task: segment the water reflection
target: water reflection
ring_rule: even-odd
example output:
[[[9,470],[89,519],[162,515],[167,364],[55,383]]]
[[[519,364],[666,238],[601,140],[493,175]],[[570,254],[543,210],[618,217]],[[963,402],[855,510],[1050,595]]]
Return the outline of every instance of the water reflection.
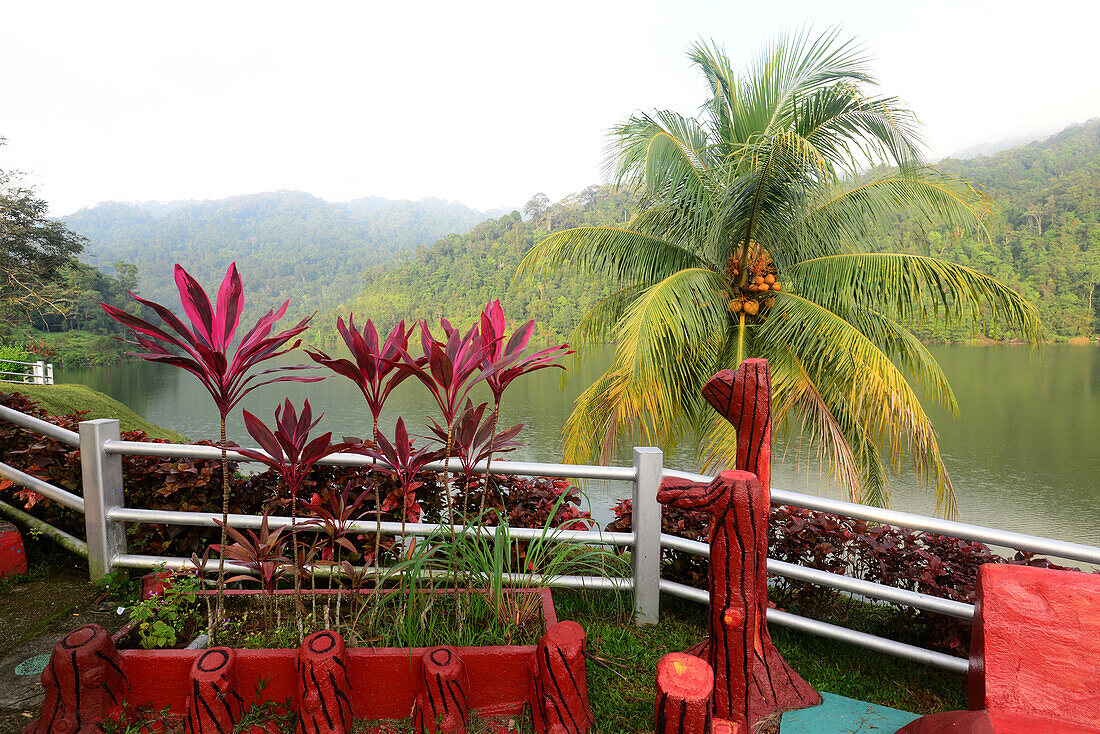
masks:
[[[1100,545],[1100,497],[1096,477],[1100,475],[1100,348],[1051,345],[1038,357],[1023,347],[938,347],[932,349],[956,391],[962,417],[953,420],[944,410],[932,410],[933,420],[957,493],[963,521]],[[196,438],[218,436],[218,417],[208,395],[193,376],[172,368],[142,362],[112,367],[58,371],[59,380],[87,384],[122,401],[149,420]],[[512,455],[519,460],[558,461],[561,455],[560,432],[576,397],[606,366],[592,359],[561,389],[557,370],[544,371],[519,379],[507,393],[502,424],[524,423],[524,447]],[[284,395],[298,403],[307,396],[316,409],[326,411],[321,427],[338,435],[368,436],[371,420],[359,391],[347,380],[335,377],[313,384],[280,383],[251,393],[241,406],[267,419]],[[774,486],[801,492],[839,496],[815,464],[797,460],[795,452],[776,447],[779,460],[774,473]],[[409,379],[394,392],[381,423],[387,431],[401,414],[419,433],[435,405],[419,384]],[[891,483],[894,508],[927,514],[934,512],[933,492],[908,470]],[[614,500],[629,495],[629,487],[621,483],[594,483],[588,487],[595,516],[606,520]],[[693,445],[681,445],[666,455],[667,466],[691,470]],[[230,418],[227,432],[233,440],[248,441],[238,409]],[[629,450],[614,459],[618,464],[629,464]]]

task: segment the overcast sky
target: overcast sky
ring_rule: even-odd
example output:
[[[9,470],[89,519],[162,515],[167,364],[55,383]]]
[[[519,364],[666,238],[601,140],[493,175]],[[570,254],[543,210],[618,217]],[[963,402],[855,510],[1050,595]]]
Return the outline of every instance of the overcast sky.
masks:
[[[58,216],[103,201],[202,199],[285,188],[303,190],[333,201],[372,195],[399,198],[441,197],[480,208],[519,207],[539,190],[556,199],[598,181],[607,128],[637,109],[668,108],[692,114],[703,99],[702,82],[686,60],[686,48],[701,36],[719,41],[737,62],[751,57],[766,38],[808,22],[817,30],[836,23],[868,45],[883,91],[902,97],[924,121],[932,158],[974,145],[1032,132],[1051,132],[1100,114],[1100,63],[1097,59],[1098,5],[1090,0],[997,1],[672,2],[658,0],[521,2],[303,2],[71,3],[0,0],[0,135],[9,141],[0,151],[0,169],[21,168]]]

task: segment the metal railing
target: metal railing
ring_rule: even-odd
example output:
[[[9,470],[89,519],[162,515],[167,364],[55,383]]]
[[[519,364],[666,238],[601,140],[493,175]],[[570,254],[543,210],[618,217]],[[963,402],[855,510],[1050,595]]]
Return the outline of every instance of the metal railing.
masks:
[[[84,514],[87,541],[65,536],[86,548],[91,578],[99,579],[117,568],[187,568],[191,560],[177,557],[138,555],[126,552],[125,523],[144,523],[214,527],[221,515],[205,512],[183,512],[126,507],[124,501],[122,455],[198,459],[221,459],[217,447],[121,441],[118,420],[83,421],[78,434],[0,405],[0,418],[81,450],[83,498],[0,462],[0,476]],[[662,478],[672,476],[710,482],[711,477],[663,468],[663,453],[657,448],[636,447],[630,467],[619,467],[495,461],[491,470],[502,475],[551,476],[627,482],[632,483],[632,532],[556,530],[555,541],[631,548],[631,577],[623,578],[571,576],[552,579],[550,585],[569,588],[633,590],[635,599],[634,616],[639,625],[658,622],[661,592],[704,603],[709,601],[708,591],[660,578],[661,551],[666,548],[709,558],[708,544],[661,533],[661,508],[655,497]],[[772,504],[794,506],[1100,565],[1100,548],[791,492],[772,489]],[[860,597],[969,620],[974,617],[974,605],[771,559],[767,566],[769,574],[834,589]],[[967,660],[774,609],[767,609],[769,622],[960,673],[966,673]],[[444,526],[434,524],[382,522],[384,534],[429,535]],[[322,459],[321,464],[345,466],[371,466],[376,462],[364,456],[341,454]],[[260,516],[231,514],[228,525],[238,528],[259,528]],[[519,540],[541,537],[542,530],[515,528],[509,534]],[[373,533],[375,521],[355,521],[351,530]],[[289,516],[268,517],[271,527],[293,523]],[[456,527],[458,531],[492,534],[493,528]],[[539,581],[538,575],[514,574],[514,581]],[[0,512],[19,522],[7,509],[11,506],[0,502]],[[230,460],[249,461],[246,457],[229,450]],[[443,470],[442,462],[428,465],[427,470]],[[227,564],[236,572],[248,569]],[[484,461],[474,471],[485,472]]]
[[[0,359],[0,382],[30,384],[50,385],[54,384],[53,364],[42,361],[32,362],[25,362],[14,360]],[[29,372],[24,369],[15,368],[15,372],[8,369],[14,365],[19,365],[32,367]]]

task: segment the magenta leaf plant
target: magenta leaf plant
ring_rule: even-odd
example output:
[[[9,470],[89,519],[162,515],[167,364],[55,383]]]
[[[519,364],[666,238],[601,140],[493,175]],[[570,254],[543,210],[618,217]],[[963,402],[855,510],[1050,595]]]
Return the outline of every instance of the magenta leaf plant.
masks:
[[[523,428],[523,424],[517,424],[496,434],[491,416],[484,415],[489,404],[482,403],[475,407],[467,398],[466,407],[456,420],[452,430],[452,450],[459,461],[464,474],[466,489],[472,484],[475,466],[495,453],[512,451],[522,445],[514,440]],[[442,442],[447,442],[448,430],[433,420],[430,428],[433,434]],[[460,511],[466,513],[470,508],[463,506]]]
[[[392,329],[384,342],[380,343],[379,335],[372,320],[368,319],[361,332],[356,328],[353,315],[349,315],[346,327],[342,318],[337,318],[337,328],[352,357],[352,360],[331,357],[321,350],[305,350],[315,362],[349,379],[359,387],[367,403],[373,419],[372,435],[377,433],[380,414],[392,390],[411,375],[410,371],[398,369],[398,362],[407,351],[412,329],[407,329],[403,319]],[[378,557],[380,552],[382,503],[380,493],[376,493],[376,527],[374,556]]]
[[[234,542],[230,544],[216,544],[211,548],[223,558],[236,562],[250,570],[255,576],[243,574],[227,579],[228,582],[249,581],[258,580],[264,591],[264,606],[265,620],[270,627],[270,599],[274,594],[290,560],[283,555],[288,538],[283,536],[284,526],[277,527],[274,531],[270,531],[268,514],[264,513],[259,534],[251,530],[246,530],[247,535],[223,522],[214,520]]]
[[[476,325],[464,334],[454,327],[445,319],[440,319],[446,340],[438,340],[432,336],[426,321],[420,321],[423,357],[415,361],[405,349],[401,351],[402,360],[396,364],[399,369],[417,378],[429,391],[442,413],[447,429],[444,458],[444,489],[450,523],[453,529],[456,520],[450,486],[449,460],[453,453],[453,427],[464,402],[475,385],[511,363],[503,359],[495,364],[486,366],[484,360],[489,347],[481,336]]]
[[[247,431],[265,452],[244,448],[237,449],[237,453],[271,467],[280,474],[287,488],[292,517],[291,533],[295,571],[294,583],[297,619],[300,637],[304,636],[302,617],[304,610],[301,598],[301,577],[305,569],[299,563],[303,556],[299,553],[297,529],[297,507],[300,490],[313,466],[324,457],[344,451],[354,445],[349,443],[331,443],[331,432],[310,440],[309,435],[319,422],[323,414],[314,421],[311,405],[306,398],[300,416],[288,398],[275,412],[276,431],[272,432],[261,420],[246,410],[242,413]]]
[[[499,299],[486,304],[480,316],[480,333],[486,345],[484,361],[488,373],[485,379],[493,395],[494,404],[490,421],[490,434],[495,433],[504,391],[520,376],[551,367],[565,369],[557,360],[572,353],[567,344],[547,348],[529,355],[523,355],[534,329],[534,321],[529,321],[518,328],[506,339],[507,325]],[[494,451],[491,446],[486,457],[486,478],[480,511],[484,512],[484,502],[488,491],[491,475],[491,462]]]
[[[324,378],[318,376],[272,375],[290,370],[308,369],[306,365],[282,366],[255,372],[260,363],[291,351],[301,344],[294,338],[307,329],[311,315],[290,329],[272,335],[274,325],[286,312],[288,300],[275,311],[268,311],[241,338],[231,358],[229,352],[238,328],[243,308],[243,285],[234,262],[228,269],[213,305],[200,284],[177,263],[174,272],[182,308],[190,323],[190,328],[168,308],[130,293],[135,300],[153,310],[163,323],[164,328],[111,305],[100,303],[108,315],[131,330],[136,340],[123,340],[145,351],[130,353],[145,360],[176,366],[194,374],[207,389],[219,411],[221,425],[220,440],[223,485],[221,546],[226,546],[230,489],[226,450],[226,417],[245,395],[260,386],[282,381],[313,382]],[[218,630],[224,607],[224,555],[219,562],[217,604]]]
[[[303,505],[309,512],[311,516],[302,526],[317,528],[324,537],[321,558],[329,566],[328,587],[331,593],[333,578],[342,572],[341,549],[352,555],[358,554],[358,550],[350,538],[351,524],[361,513],[361,506],[365,499],[365,493],[360,493],[352,499],[350,481],[341,492],[329,490],[322,495],[316,495],[309,501],[302,500]],[[325,611],[325,629],[335,629],[329,625],[330,603],[331,594],[326,596]],[[335,620],[339,621],[342,595],[338,591]],[[314,606],[314,615],[316,619],[316,611]]]
[[[357,447],[354,451],[374,459],[378,470],[394,478],[399,486],[386,499],[382,506],[382,511],[391,511],[400,507],[402,522],[402,543],[404,543],[405,521],[410,518],[413,522],[419,521],[420,509],[415,500],[415,492],[423,484],[416,477],[428,464],[444,457],[444,451],[427,444],[416,449],[409,437],[403,418],[398,418],[395,431],[395,439],[392,444],[380,431],[375,433],[376,449],[365,445]]]

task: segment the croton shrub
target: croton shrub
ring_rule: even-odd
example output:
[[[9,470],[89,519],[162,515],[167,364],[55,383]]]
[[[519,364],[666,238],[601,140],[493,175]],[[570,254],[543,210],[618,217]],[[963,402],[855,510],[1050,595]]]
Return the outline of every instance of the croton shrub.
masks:
[[[981,543],[789,506],[774,506],[769,525],[769,558],[967,603],[974,603],[978,568],[985,563],[1011,563],[1052,568],[1064,568],[1032,554],[1019,552],[1012,559],[1000,556]],[[902,606],[884,604],[878,609],[894,636],[964,657],[969,654],[970,624],[966,621]],[[852,598],[835,590],[780,577],[772,577],[771,602],[790,611],[828,621],[841,621],[852,612]],[[679,582],[706,588],[707,560],[680,551],[664,550],[662,576]],[[707,542],[707,514],[663,505],[662,533]],[[630,531],[632,524],[632,501],[623,499],[614,508],[615,518],[606,528],[611,531]]]
[[[221,461],[122,456],[128,506],[166,510],[221,512]],[[495,525],[504,512],[512,527],[543,527],[549,519],[552,527],[588,528],[592,523],[589,513],[581,510],[581,496],[567,480],[556,478],[531,478],[494,475],[492,487],[486,498],[484,522]],[[76,494],[81,494],[79,450],[0,420],[0,461]],[[374,494],[380,492],[383,500],[401,489],[395,479],[368,468],[315,466],[303,482],[299,496],[306,499],[336,489],[351,488],[354,493],[365,493],[361,517],[373,520]],[[132,553],[183,556],[201,553],[218,538],[218,528],[137,524],[129,526],[128,544]],[[233,474],[230,513],[259,514],[266,510],[279,515],[286,509],[285,486],[275,469],[248,476]],[[74,535],[83,536],[83,518],[79,514],[1,479],[0,498]],[[425,472],[415,496],[417,521],[439,522],[446,506],[441,474]],[[0,404],[76,432],[83,413],[53,417],[23,394],[0,392]],[[383,521],[401,522],[401,502],[384,503]],[[161,442],[138,430],[121,434],[125,441]],[[480,489],[469,493],[470,518],[480,509]],[[461,476],[451,491],[455,495],[463,491]],[[196,445],[214,445],[205,440]],[[406,521],[415,521],[407,514]]]

